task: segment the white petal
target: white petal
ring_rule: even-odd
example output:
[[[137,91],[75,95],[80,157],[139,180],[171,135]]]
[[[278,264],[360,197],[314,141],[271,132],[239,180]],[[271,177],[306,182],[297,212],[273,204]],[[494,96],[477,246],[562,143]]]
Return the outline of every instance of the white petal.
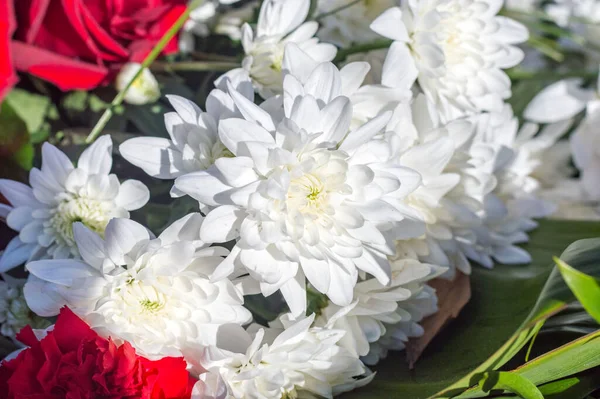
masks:
[[[57,315],[60,311],[61,307],[67,305],[66,301],[55,291],[57,287],[31,275],[23,288],[26,301],[29,308],[38,315],[44,317],[51,317]]]
[[[330,281],[329,263],[325,260],[311,259],[303,257],[300,257],[300,264],[308,280],[318,291],[322,293],[326,293],[329,287]]]
[[[46,142],[42,146],[42,171],[45,175],[50,176],[54,179],[61,185],[63,186],[69,174],[74,168],[73,164],[66,155],[54,146]]]
[[[35,209],[43,206],[34,196],[32,188],[22,183],[6,179],[0,179],[0,192],[8,201],[12,206],[28,206]]]
[[[24,206],[20,206],[13,209],[8,215],[6,219],[6,224],[12,229],[16,231],[20,231],[24,227],[33,220],[32,214],[33,210],[32,208]]]
[[[150,193],[148,189],[144,184],[137,180],[126,180],[120,185],[118,194],[115,199],[115,203],[126,210],[130,211],[138,209],[144,206],[148,201],[150,197]]]
[[[119,152],[125,159],[134,165],[142,169],[151,176],[161,179],[173,179],[183,174],[182,155],[179,149],[168,139],[155,137],[138,137],[126,141],[119,146]]]
[[[112,167],[112,149],[113,145],[110,135],[103,135],[97,139],[94,143],[83,152],[78,160],[77,167],[87,171],[88,174],[109,174]]]
[[[388,111],[372,119],[357,129],[350,132],[338,149],[345,151],[349,151],[354,150],[371,140],[372,138],[384,128],[389,121],[392,115],[392,111]]]
[[[340,266],[334,265],[330,265],[330,269],[331,275],[330,284],[327,295],[333,303],[339,306],[346,306],[353,302],[354,287],[357,281],[357,277],[356,268],[351,275]]]
[[[326,142],[339,143],[344,137],[348,131],[352,118],[352,104],[348,98],[340,96],[327,104],[320,112],[320,118],[322,126],[323,135],[319,137],[319,141]]]
[[[59,285],[67,286],[71,286],[75,279],[95,276],[99,275],[97,271],[85,263],[79,260],[69,259],[59,259],[57,260],[46,260],[34,261],[27,264],[28,271],[33,275],[42,280]]]
[[[84,261],[91,266],[100,271],[102,269],[102,265],[106,257],[104,250],[105,244],[101,237],[97,234],[89,229],[83,224],[79,222],[73,223],[73,235],[80,254]]]
[[[564,120],[572,117],[584,110],[587,103],[594,95],[593,91],[580,88],[580,81],[576,79],[568,79],[553,84],[547,87],[538,94],[529,104],[524,112],[524,117],[535,122],[546,123],[552,123]]]
[[[393,7],[388,9],[384,12],[371,23],[370,29],[382,36],[389,38],[396,41],[406,42],[410,41],[407,30],[402,19],[402,10],[398,7]]]
[[[340,70],[341,84],[341,95],[349,97],[360,87],[369,71],[371,68],[370,64],[366,62],[352,62],[347,64]]]
[[[256,141],[269,144],[274,144],[274,138],[268,131],[254,123],[241,119],[234,118],[221,121],[219,125],[219,136],[222,142],[230,151],[236,155],[238,153],[240,144],[246,141]]]
[[[233,187],[241,187],[258,180],[259,177],[254,170],[254,163],[251,157],[236,156],[238,157],[231,158],[223,157],[216,160],[215,165],[219,170],[227,183]]]
[[[173,223],[162,232],[158,238],[160,239],[163,244],[170,244],[177,241],[195,241],[199,240],[199,232],[204,219],[204,217],[199,213],[190,213]]]
[[[28,260],[37,245],[35,244],[26,244],[21,241],[18,236],[11,240],[0,257],[0,273],[3,273],[13,268],[23,264]]]
[[[107,226],[105,231],[106,253],[113,262],[118,265],[124,265],[126,261],[125,256],[129,254],[138,244],[143,243],[151,238],[147,229],[141,225],[129,219],[125,219],[115,218],[110,221]]]
[[[330,102],[334,98],[341,94],[341,78],[338,69],[331,63],[326,62],[319,65],[313,70],[304,85],[305,93],[311,95],[316,99],[326,104]]]
[[[269,131],[276,130],[272,119],[270,115],[258,106],[241,94],[232,86],[230,82],[227,82],[228,88],[228,92],[234,101],[239,110],[246,120],[258,123],[260,126]]]
[[[242,210],[236,207],[229,205],[225,205],[217,208],[208,213],[200,229],[200,237],[202,241],[211,243],[220,242],[226,242],[239,237],[241,224],[246,217],[246,213]]]
[[[390,47],[383,66],[382,75],[382,85],[408,91],[411,89],[417,78],[418,73],[413,56],[405,43],[399,42],[394,42]]]
[[[179,115],[186,123],[193,124],[197,124],[199,120],[199,117],[202,112],[201,110],[195,103],[180,96],[174,95],[168,95],[166,96],[169,101],[171,105]]]
[[[299,269],[296,275],[281,286],[280,290],[293,316],[298,317],[302,315],[306,312],[307,302],[305,281],[305,277],[302,271]]]
[[[224,179],[217,168],[214,165],[205,171],[191,173],[178,177],[175,181],[175,187],[182,192],[190,196],[203,204],[211,206],[216,206],[224,204],[227,199],[227,191],[233,188],[225,184]]]

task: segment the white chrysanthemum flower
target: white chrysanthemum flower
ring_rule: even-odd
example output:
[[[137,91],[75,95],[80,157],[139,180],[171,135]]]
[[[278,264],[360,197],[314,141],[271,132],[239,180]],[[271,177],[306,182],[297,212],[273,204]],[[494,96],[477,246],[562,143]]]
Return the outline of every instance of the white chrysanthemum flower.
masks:
[[[300,79],[288,74],[285,79],[284,116],[280,121],[282,110],[275,110],[272,115],[241,96],[231,87],[230,92],[246,119],[233,118],[220,122],[219,133],[221,140],[236,157],[218,159],[210,169],[179,177],[175,183],[176,188],[203,203],[216,208],[208,213],[200,237],[207,242],[224,242],[239,238],[228,260],[219,271],[218,276],[224,276],[232,272],[236,266],[244,266],[253,278],[258,279],[263,295],[269,295],[280,289],[295,316],[306,310],[305,276],[318,291],[326,294],[333,303],[343,306],[351,304],[359,270],[372,274],[384,285],[390,281],[390,266],[387,257],[395,254],[394,239],[400,237],[418,237],[425,231],[417,213],[405,204],[405,198],[420,185],[420,175],[412,170],[395,164],[390,143],[375,136],[383,129],[391,114],[386,112],[349,133],[352,111],[350,100],[342,94],[347,72],[353,69],[347,66],[340,73],[332,63],[323,63],[308,75]]]
[[[142,105],[156,102],[160,97],[161,93],[158,83],[156,79],[149,69],[145,68],[132,84],[125,94],[124,101],[130,104],[138,105]],[[120,71],[115,80],[115,86],[118,91],[124,90],[141,68],[141,64],[135,63],[127,63]]]
[[[434,314],[438,311],[436,291],[427,285],[419,293],[404,303],[402,303],[402,309],[405,313],[402,314],[402,320],[395,324],[385,324],[386,330],[384,335],[377,341],[371,344],[369,354],[361,359],[366,365],[375,365],[382,359],[386,358],[390,350],[397,351],[405,349],[406,345],[410,338],[416,338],[421,337],[424,333],[424,329],[419,323],[426,317]]]
[[[510,106],[506,105],[502,113],[483,114],[473,119],[478,125],[475,142],[494,146],[496,150],[494,161],[494,173],[498,182],[495,190],[484,198],[485,210],[482,214],[484,218],[484,225],[474,229],[477,236],[477,246],[464,247],[469,258],[487,267],[493,267],[493,259],[501,263],[510,264],[528,263],[532,260],[528,252],[514,245],[528,241],[528,237],[526,233],[537,226],[533,219],[546,217],[554,211],[555,205],[538,197],[542,187],[535,175],[538,169],[545,167],[542,163],[543,155],[570,129],[571,121],[548,125],[538,133],[539,128],[536,124],[526,123],[519,129],[518,119],[514,117]]]
[[[374,21],[371,27],[374,31],[395,41],[390,48],[386,62],[396,66],[403,74],[405,79],[413,81],[417,79],[428,98],[436,105],[443,121],[450,121],[462,116],[484,111],[500,111],[504,100],[511,95],[511,81],[502,70],[517,65],[523,58],[523,52],[513,45],[526,41],[528,37],[527,29],[522,25],[508,18],[496,15],[502,6],[503,0],[478,0],[465,2],[460,0],[430,0],[422,1],[410,0],[401,8],[391,8]]]
[[[104,240],[81,224],[74,225],[75,239],[84,260],[45,260],[29,263],[30,279],[25,286],[25,296],[30,307],[38,314],[48,316],[58,314],[60,307],[66,305],[102,335],[130,342],[137,350],[149,357],[180,356],[180,348],[191,344],[210,345],[215,344],[218,327],[228,323],[244,324],[251,320],[251,314],[242,306],[243,296],[227,278],[213,284],[208,277],[229,252],[222,247],[210,247],[199,240],[198,233],[204,220],[200,214],[194,212],[169,226],[157,239],[142,225],[127,219],[114,219],[108,224]]]
[[[419,295],[424,287],[424,282],[436,277],[442,271],[439,267],[422,263],[416,260],[408,259],[396,259],[392,264],[392,276],[391,283],[386,286],[381,285],[376,279],[368,279],[360,282],[356,285],[353,303],[345,307],[341,307],[331,303],[319,311],[315,322],[316,326],[326,326],[347,332],[338,343],[355,356],[365,356],[369,353],[371,344],[377,342],[386,332],[386,324],[394,325],[398,323],[413,320],[408,310],[413,306],[413,299]]]
[[[16,279],[7,275],[3,275],[4,280],[0,280],[0,335],[10,338],[14,341],[16,335],[20,330],[28,325],[35,329],[40,329],[48,327],[51,323],[33,313],[28,307],[23,294],[23,286],[26,280]]]
[[[110,219],[115,217],[129,218],[129,211],[142,207],[149,200],[149,192],[145,185],[136,180],[128,180],[120,184],[116,175],[110,173],[112,162],[112,142],[109,136],[102,136],[82,153],[75,168],[66,155],[48,142],[42,146],[42,169],[32,168],[29,178],[31,187],[15,181],[0,179],[0,193],[12,204],[6,219],[8,226],[19,233],[8,245],[0,261],[0,271],[5,271],[31,260],[47,258],[79,258],[79,253],[75,241],[72,228],[73,222],[80,222],[102,236]]]
[[[228,387],[230,397],[249,399],[273,399],[302,397],[306,394],[314,394],[321,397],[330,398],[338,392],[335,387],[354,383],[354,378],[364,374],[366,369],[357,357],[353,356],[337,344],[344,334],[341,330],[311,327],[314,315],[291,324],[286,323],[285,329],[259,329],[252,340],[251,335],[242,330],[235,334],[231,330],[228,337],[222,337],[231,344],[205,348],[201,361],[202,366],[210,372],[221,376]],[[235,348],[227,351],[228,347]]]
[[[451,122],[445,125],[440,124],[434,106],[420,93],[411,104],[399,104],[386,130],[396,144],[397,158],[398,164],[418,171],[422,178],[422,184],[407,197],[407,203],[422,214],[426,225],[426,234],[416,239],[405,239],[397,242],[397,252],[403,258],[411,258],[448,268],[446,277],[452,278],[457,269],[466,274],[470,274],[470,264],[462,249],[463,245],[473,244],[475,239],[471,228],[481,225],[481,219],[478,213],[483,210],[483,197],[495,187],[496,179],[493,173],[493,165],[494,149],[482,144],[473,145],[474,131],[473,124],[463,120]]]
[[[341,47],[348,46],[354,43],[366,42],[374,40],[378,37],[370,28],[370,24],[383,12],[387,9],[399,5],[398,0],[361,0],[357,1],[339,0],[318,0],[316,8],[316,16],[327,14],[327,16],[318,19],[321,26],[317,34],[320,39],[326,42],[335,44]]]
[[[338,51],[332,44],[320,43],[314,36],[318,29],[318,24],[314,21],[304,22],[308,14],[310,6],[310,0],[266,0],[262,4],[255,32],[247,23],[242,28],[242,44],[246,55],[241,66],[248,72],[257,91],[265,99],[282,92],[283,57],[286,44],[295,43],[315,61],[319,62],[332,61]]]
[[[130,139],[120,145],[119,150],[122,156],[128,161],[144,170],[150,176],[161,179],[174,179],[189,173],[205,170],[212,166],[218,158],[234,156],[221,142],[218,133],[220,120],[235,117],[242,117],[233,101],[226,92],[226,84],[232,84],[240,94],[250,101],[254,101],[254,94],[252,86],[247,75],[243,70],[236,75],[232,74],[216,81],[216,88],[212,90],[207,99],[205,112],[192,102],[181,97],[172,95],[167,96],[175,111],[165,114],[165,123],[170,139],[155,137],[138,137]],[[175,196],[181,195],[173,188],[170,195]]]

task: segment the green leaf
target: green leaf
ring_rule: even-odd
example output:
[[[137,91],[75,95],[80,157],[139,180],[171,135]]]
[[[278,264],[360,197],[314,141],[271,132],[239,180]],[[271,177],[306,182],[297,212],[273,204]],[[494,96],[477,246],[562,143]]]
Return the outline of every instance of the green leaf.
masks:
[[[531,382],[535,386],[558,380],[596,367],[600,365],[600,330],[593,333],[566,344],[539,357],[531,361],[511,372],[511,374],[516,374]],[[480,384],[480,386],[470,389],[463,394],[456,398],[467,399],[486,397],[489,390]]]
[[[600,367],[596,367],[596,368],[571,376],[545,384],[539,387],[540,390],[546,399],[581,399],[585,398],[600,387]]]
[[[479,383],[480,388],[485,392],[488,393],[493,390],[498,390],[508,391],[518,395],[524,399],[544,399],[544,397],[537,387],[532,382],[516,373],[504,372],[486,372]]]
[[[33,163],[35,152],[33,145],[29,143],[27,143],[18,150],[13,154],[13,159],[22,169],[29,170],[33,167]]]
[[[557,270],[544,289],[546,282],[553,269],[552,257],[560,253],[573,242],[585,238],[600,236],[600,223],[542,220],[538,229],[533,232],[529,243],[523,247],[533,256],[532,264],[516,266],[498,265],[492,271],[475,266],[471,277],[472,299],[456,320],[433,341],[416,365],[415,370],[408,370],[402,354],[392,353],[375,368],[377,375],[374,381],[366,387],[343,396],[343,398],[391,398],[400,394],[409,399],[424,399],[442,391],[446,397],[459,394],[479,381],[476,374],[498,368],[511,358],[525,345],[547,318],[564,308],[575,299]],[[592,260],[600,258],[600,247],[597,241],[591,240],[570,247],[562,258],[578,269],[588,273],[599,265]]]
[[[50,106],[51,102],[48,97],[26,91],[26,90],[15,88],[9,94],[6,98],[6,100],[25,123],[27,127],[28,132],[32,134],[40,129],[44,122]]]
[[[600,281],[593,277],[579,271],[570,266],[559,258],[554,258],[558,268],[567,284],[579,301],[590,315],[598,322],[600,323]]]

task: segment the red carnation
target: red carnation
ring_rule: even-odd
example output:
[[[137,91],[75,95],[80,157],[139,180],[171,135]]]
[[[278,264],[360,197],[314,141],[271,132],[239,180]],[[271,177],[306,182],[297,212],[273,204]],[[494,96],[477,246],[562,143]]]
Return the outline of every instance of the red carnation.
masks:
[[[20,341],[29,346],[14,359],[3,363],[0,368],[0,397],[10,399],[32,398],[41,399],[135,399],[141,398],[158,399],[190,398],[194,381],[186,370],[186,362],[181,358],[166,358],[156,361],[151,361],[135,354],[135,350],[128,343],[118,346],[111,340],[102,338],[68,308],[63,308],[53,329],[43,339],[38,340],[29,326],[23,329],[17,337]]]

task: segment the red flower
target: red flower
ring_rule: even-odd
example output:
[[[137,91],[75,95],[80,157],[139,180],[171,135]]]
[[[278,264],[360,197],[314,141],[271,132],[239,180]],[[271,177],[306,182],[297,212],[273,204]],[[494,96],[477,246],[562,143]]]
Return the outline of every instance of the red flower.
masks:
[[[128,62],[141,62],[180,15],[185,11],[187,0],[2,0],[0,6],[0,89],[0,96],[15,81],[4,81],[11,72],[8,47],[14,20],[12,7],[16,13],[17,28],[11,44],[14,67],[20,71],[27,72],[53,83],[63,90],[90,89],[109,82],[122,64]],[[177,51],[177,42],[175,38],[165,48],[164,55]]]
[[[17,77],[12,63],[12,59],[10,49],[10,40],[16,27],[16,24],[13,7],[12,0],[0,1],[0,102],[17,81]]]
[[[16,338],[30,347],[21,352],[15,359],[1,364],[0,371],[0,397],[8,399],[154,399],[169,399],[190,398],[194,381],[186,370],[186,362],[181,358],[164,358],[155,362],[136,355],[134,349],[127,343],[117,347],[112,340],[102,338],[92,330],[68,308],[63,308],[53,329],[42,339],[38,341],[30,327],[23,329]]]

